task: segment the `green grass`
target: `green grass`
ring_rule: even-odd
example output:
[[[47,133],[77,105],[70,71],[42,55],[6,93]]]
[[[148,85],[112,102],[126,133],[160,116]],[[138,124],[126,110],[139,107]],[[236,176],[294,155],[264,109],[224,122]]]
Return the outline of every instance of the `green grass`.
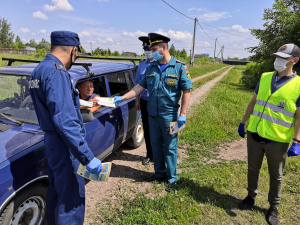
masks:
[[[257,197],[257,206],[254,211],[241,211],[236,209],[238,201],[246,196],[247,176],[247,164],[242,161],[223,162],[206,164],[207,160],[217,154],[215,148],[223,142],[238,139],[237,127],[253,94],[253,90],[246,90],[239,82],[241,75],[241,70],[233,69],[211,91],[203,103],[194,108],[195,112],[188,120],[187,127],[180,133],[180,145],[187,147],[189,157],[178,166],[184,170],[180,175],[174,192],[163,194],[164,184],[156,184],[145,192],[130,196],[119,193],[117,204],[103,203],[95,218],[95,224],[227,224],[266,224],[264,214],[268,206],[267,197],[269,177],[266,161],[262,164],[259,193]],[[279,208],[281,224],[297,224],[300,220],[299,212],[300,196],[299,180],[300,166],[299,157],[287,158],[287,165],[285,171],[283,193],[283,198]],[[149,193],[156,198],[149,199]]]
[[[211,72],[215,70],[217,70],[226,66],[229,66],[225,64],[214,64],[216,65],[210,64],[194,64],[194,66],[187,66],[189,67],[189,71],[191,76],[191,78],[193,78],[204,75],[209,72]]]

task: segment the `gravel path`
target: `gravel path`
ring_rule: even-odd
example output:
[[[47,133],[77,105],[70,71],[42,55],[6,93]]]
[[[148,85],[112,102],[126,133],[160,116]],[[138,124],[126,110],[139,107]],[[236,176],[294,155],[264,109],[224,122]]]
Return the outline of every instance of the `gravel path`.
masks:
[[[108,182],[89,182],[86,186],[86,208],[85,225],[97,223],[97,217],[102,216],[97,214],[97,212],[100,207],[108,201],[114,203],[118,197],[125,193],[133,196],[137,193],[144,192],[149,188],[153,187],[151,183],[144,182],[143,180],[154,173],[153,164],[144,166],[140,163],[146,153],[145,145],[143,142],[142,146],[136,149],[131,149],[125,145],[122,146],[105,160],[105,161],[113,163],[111,174]],[[235,159],[246,160],[246,139],[242,139],[234,142],[225,144],[226,147],[220,147],[219,159],[230,160]],[[192,92],[189,107],[190,107],[189,112],[193,111],[192,110],[191,106],[200,104],[203,100],[208,91],[228,73],[232,67],[229,67],[228,69],[215,79],[209,82]],[[179,164],[186,155],[184,149],[178,149],[179,154]],[[193,79],[193,81],[209,76],[219,71],[219,70],[210,73]]]

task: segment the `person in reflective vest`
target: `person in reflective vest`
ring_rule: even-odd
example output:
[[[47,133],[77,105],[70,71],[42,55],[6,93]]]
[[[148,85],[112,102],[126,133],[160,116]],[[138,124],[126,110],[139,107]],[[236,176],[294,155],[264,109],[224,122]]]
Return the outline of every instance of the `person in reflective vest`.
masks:
[[[248,196],[239,203],[239,209],[244,210],[251,209],[255,204],[255,198],[258,192],[258,186],[259,174],[264,155],[266,155],[270,177],[270,184],[268,198],[270,206],[266,214],[266,219],[268,224],[279,224],[278,213],[277,209],[281,199],[283,171],[287,156],[295,156],[300,155],[300,86],[300,78],[294,70],[293,72],[293,67],[299,60],[300,54],[300,50],[298,46],[294,44],[285,44],[278,49],[274,63],[275,72],[268,72],[262,74],[255,90],[255,93],[248,106],[245,114],[239,126],[238,130],[240,137],[245,137],[244,124],[249,119],[247,135],[248,167]],[[292,146],[288,149],[289,144],[293,138]]]

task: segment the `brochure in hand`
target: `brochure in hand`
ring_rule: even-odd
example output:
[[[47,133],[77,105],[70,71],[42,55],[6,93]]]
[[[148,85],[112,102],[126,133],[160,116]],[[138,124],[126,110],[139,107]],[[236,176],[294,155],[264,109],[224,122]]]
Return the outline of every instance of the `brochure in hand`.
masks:
[[[96,174],[92,174],[85,168],[87,167],[80,164],[77,171],[77,174],[87,179],[95,181],[107,181],[109,177],[111,170],[112,163],[110,162],[105,162],[107,163],[102,163],[103,167],[102,171],[100,173]]]
[[[101,105],[107,106],[110,107],[116,107],[116,105],[112,102],[114,102],[114,98],[110,97],[96,97],[97,101],[98,104]]]
[[[80,99],[79,98],[80,104],[81,105],[89,107],[93,107],[93,102],[87,101]]]
[[[180,131],[184,129],[185,128],[185,124],[183,124],[179,129],[178,127],[178,123],[176,122],[171,122],[170,125],[170,133],[171,135],[175,134]]]

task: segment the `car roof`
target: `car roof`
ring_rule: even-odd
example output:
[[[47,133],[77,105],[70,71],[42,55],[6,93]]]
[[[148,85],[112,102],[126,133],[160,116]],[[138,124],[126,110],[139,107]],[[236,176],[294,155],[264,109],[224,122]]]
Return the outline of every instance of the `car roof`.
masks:
[[[135,64],[134,63],[126,62],[115,61],[103,60],[77,60],[76,63],[93,63],[91,64],[93,65],[88,67],[93,74],[94,72],[94,75],[98,75],[117,72],[117,71],[121,71],[135,68]],[[38,64],[39,63],[29,63],[31,64],[14,65],[10,66],[0,67],[0,73],[19,74],[30,75]],[[73,83],[79,79],[84,77],[87,75],[87,71],[83,66],[79,65],[75,65],[68,71],[71,77],[71,79]]]

